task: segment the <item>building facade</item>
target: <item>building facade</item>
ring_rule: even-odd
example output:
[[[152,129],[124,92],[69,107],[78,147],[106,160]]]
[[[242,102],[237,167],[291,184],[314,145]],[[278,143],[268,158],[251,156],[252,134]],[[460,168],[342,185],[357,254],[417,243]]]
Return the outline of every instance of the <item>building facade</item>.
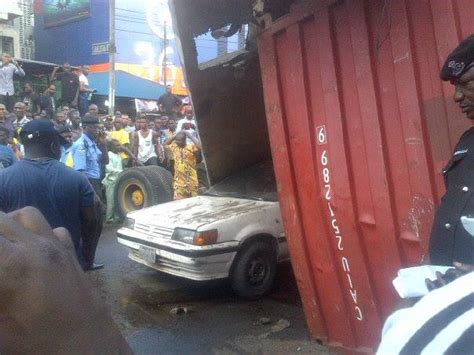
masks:
[[[15,26],[15,20],[23,15],[23,13],[18,3],[12,0],[8,0],[7,2],[0,7],[0,53],[8,53],[15,57],[20,57],[20,38],[18,29]]]
[[[19,52],[20,58],[25,59],[33,59],[35,50],[33,33],[34,25],[33,0],[17,0],[18,6],[22,12],[22,16],[20,16],[14,20],[13,25],[17,31],[19,36]]]
[[[34,25],[33,4],[33,0],[6,0],[2,5],[0,9],[0,53],[8,53],[16,58],[27,59],[33,59],[34,55],[34,48],[33,31]]]

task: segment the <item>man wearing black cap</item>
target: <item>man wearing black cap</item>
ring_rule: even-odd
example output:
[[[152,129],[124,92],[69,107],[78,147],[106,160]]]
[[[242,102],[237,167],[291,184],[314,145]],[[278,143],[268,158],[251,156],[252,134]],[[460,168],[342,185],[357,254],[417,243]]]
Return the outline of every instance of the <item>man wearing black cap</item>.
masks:
[[[101,222],[97,224],[97,228],[93,232],[93,242],[90,249],[85,256],[89,263],[88,268],[94,270],[102,268],[104,264],[94,263],[95,253],[102,230],[102,207],[101,202],[103,199],[103,193],[101,180],[102,178],[102,166],[108,165],[108,156],[105,138],[100,136],[98,128],[99,122],[98,116],[87,114],[82,118],[82,124],[83,134],[72,146],[70,150],[74,170],[78,171],[85,175],[89,181],[97,195],[97,199],[95,207],[96,219]]]
[[[98,128],[99,122],[98,116],[86,114],[82,120],[83,135],[73,144],[71,151],[74,161],[74,169],[84,174],[89,180],[98,196],[102,198],[101,173],[101,164],[108,164],[107,149],[103,142],[99,142],[101,139]]]
[[[451,265],[456,262],[474,265],[474,239],[464,228],[459,219],[463,216],[474,216],[474,127],[467,130],[462,136],[456,146],[453,154],[443,171],[446,187],[446,193],[436,214],[430,241],[430,256],[432,264],[445,265]],[[456,87],[453,98],[467,118],[474,121],[474,35],[471,35],[462,42],[448,57],[441,71],[441,80],[449,81]]]
[[[86,178],[58,161],[64,140],[55,129],[53,123],[48,120],[34,120],[27,123],[21,130],[20,137],[25,149],[25,159],[14,164],[9,168],[0,171],[0,210],[6,213],[28,206],[35,207],[41,211],[53,228],[64,227],[70,232],[78,258],[84,266],[83,251],[90,243],[88,239],[96,227],[97,220],[94,209],[94,191]]]

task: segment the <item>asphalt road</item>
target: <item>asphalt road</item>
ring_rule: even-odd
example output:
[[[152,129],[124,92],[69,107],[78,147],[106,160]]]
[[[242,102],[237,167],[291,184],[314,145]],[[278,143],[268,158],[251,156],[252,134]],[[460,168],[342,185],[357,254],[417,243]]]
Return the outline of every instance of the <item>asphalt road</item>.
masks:
[[[245,301],[233,295],[227,281],[195,282],[182,279],[151,270],[128,259],[126,248],[116,242],[116,227],[106,227],[101,238],[96,257],[96,261],[105,263],[105,269],[89,273],[91,280],[98,289],[102,297],[110,306],[115,320],[134,351],[138,354],[216,354],[317,353],[326,354],[328,349],[309,339],[304,319],[304,315],[289,264],[283,265],[279,268],[279,278],[274,292],[264,299],[257,301]],[[281,319],[288,321],[291,326],[271,334],[271,328]],[[170,314],[173,307],[187,307],[190,311],[186,314]],[[261,318],[270,318],[270,324],[261,324]]]

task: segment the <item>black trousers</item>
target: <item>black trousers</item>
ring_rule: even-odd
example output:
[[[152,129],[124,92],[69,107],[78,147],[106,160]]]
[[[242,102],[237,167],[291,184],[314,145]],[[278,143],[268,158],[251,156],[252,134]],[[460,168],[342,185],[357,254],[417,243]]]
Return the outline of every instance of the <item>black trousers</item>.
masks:
[[[96,224],[90,236],[83,236],[82,243],[82,254],[83,260],[82,264],[84,271],[91,267],[94,262],[95,256],[96,251],[100,237],[102,232],[103,222],[103,207],[102,198],[101,198],[103,194],[101,181],[98,179],[93,179],[89,178],[89,182],[90,182],[95,192],[94,204],[94,208],[96,216]]]

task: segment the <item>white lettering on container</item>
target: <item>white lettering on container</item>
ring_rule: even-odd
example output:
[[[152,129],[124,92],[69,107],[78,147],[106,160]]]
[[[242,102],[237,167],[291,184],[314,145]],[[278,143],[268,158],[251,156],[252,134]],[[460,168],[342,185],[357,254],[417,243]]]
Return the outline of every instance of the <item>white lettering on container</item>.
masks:
[[[324,197],[327,202],[328,209],[330,217],[330,223],[334,237],[336,241],[337,248],[340,252],[344,251],[343,244],[343,236],[337,222],[337,217],[332,206],[331,200],[332,198],[331,179],[331,175],[329,163],[329,157],[326,149],[322,151],[320,156],[321,172],[325,190]],[[354,306],[355,314],[355,318],[360,321],[364,319],[362,310],[358,304],[357,290],[354,286],[351,274],[349,259],[346,256],[342,255],[341,260],[342,267],[346,275],[350,293]],[[324,125],[316,127],[318,145],[325,145],[327,141],[326,129]]]

